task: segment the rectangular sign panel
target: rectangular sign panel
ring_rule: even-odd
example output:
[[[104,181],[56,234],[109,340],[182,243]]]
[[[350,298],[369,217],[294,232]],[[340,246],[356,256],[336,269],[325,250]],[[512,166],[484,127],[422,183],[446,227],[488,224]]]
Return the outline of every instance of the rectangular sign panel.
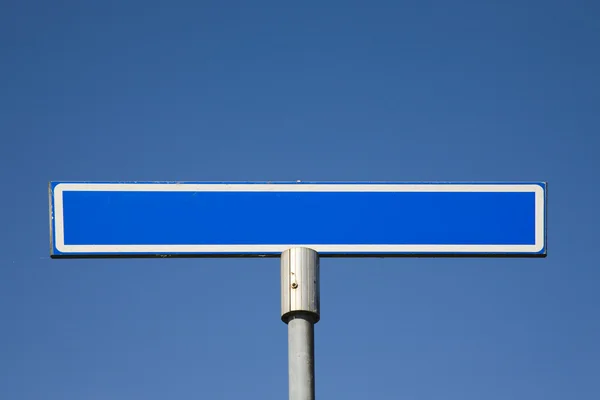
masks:
[[[51,182],[50,186],[51,240],[52,257],[233,256],[277,256],[286,249],[299,246],[312,248],[324,256],[546,256],[546,183],[207,183],[168,182],[158,183],[95,183]]]

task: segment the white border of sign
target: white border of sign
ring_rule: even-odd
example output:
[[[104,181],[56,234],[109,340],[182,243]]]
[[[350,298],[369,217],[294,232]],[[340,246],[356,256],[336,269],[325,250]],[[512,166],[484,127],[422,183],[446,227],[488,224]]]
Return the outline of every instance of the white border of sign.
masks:
[[[536,184],[342,184],[247,184],[141,183],[60,183],[55,186],[53,192],[54,216],[54,245],[60,253],[92,253],[99,254],[132,253],[152,253],[159,254],[182,253],[224,253],[280,253],[292,247],[308,247],[320,253],[345,253],[349,254],[380,253],[449,253],[480,254],[491,253],[536,254],[545,249],[545,204],[544,189]],[[529,245],[343,245],[301,244],[297,243],[266,245],[65,245],[64,238],[63,191],[65,191],[192,192],[378,192],[527,192],[535,193],[535,244]]]

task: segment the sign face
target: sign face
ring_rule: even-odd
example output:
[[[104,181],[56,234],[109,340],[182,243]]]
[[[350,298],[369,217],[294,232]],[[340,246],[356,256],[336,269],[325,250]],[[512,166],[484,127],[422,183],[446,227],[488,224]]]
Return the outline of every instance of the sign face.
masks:
[[[277,256],[290,247],[306,247],[314,249],[323,256],[546,256],[546,183],[205,183],[170,182],[154,183],[96,183],[50,182],[51,257],[244,256]]]

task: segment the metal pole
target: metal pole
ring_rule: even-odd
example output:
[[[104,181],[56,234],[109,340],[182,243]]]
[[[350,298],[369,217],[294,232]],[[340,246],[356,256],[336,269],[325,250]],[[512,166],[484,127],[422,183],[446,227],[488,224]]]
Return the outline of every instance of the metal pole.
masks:
[[[292,248],[283,252],[281,256],[281,269],[282,319],[288,326],[288,357],[289,379],[289,400],[315,400],[314,359],[314,324],[320,320],[319,285],[319,257],[316,251],[306,248]]]

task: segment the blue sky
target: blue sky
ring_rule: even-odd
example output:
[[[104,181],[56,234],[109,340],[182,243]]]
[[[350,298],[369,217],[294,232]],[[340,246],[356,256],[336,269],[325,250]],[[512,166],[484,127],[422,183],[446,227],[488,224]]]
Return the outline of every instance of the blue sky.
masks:
[[[50,260],[48,248],[48,180],[143,180],[236,181],[271,180],[358,181],[549,181],[549,243],[547,259],[326,259],[321,263],[322,317],[316,328],[317,397],[341,399],[600,399],[600,298],[597,254],[599,144],[600,56],[599,4],[592,1],[403,1],[256,2],[178,1],[2,1],[0,13],[0,176],[4,185],[0,205],[4,212],[0,238],[0,397],[13,400],[128,399],[282,399],[287,395],[287,329],[279,318],[279,262],[275,259]]]

